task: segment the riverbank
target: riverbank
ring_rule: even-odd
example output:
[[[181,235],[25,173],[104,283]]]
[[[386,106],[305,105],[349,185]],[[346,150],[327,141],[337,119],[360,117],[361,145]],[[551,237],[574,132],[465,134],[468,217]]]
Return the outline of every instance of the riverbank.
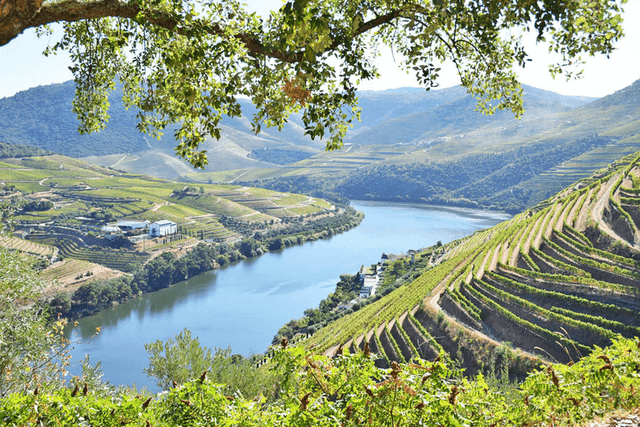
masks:
[[[340,207],[336,214],[320,216],[313,221],[308,220],[278,228],[266,233],[256,233],[233,244],[211,244],[202,242],[180,257],[174,252],[164,252],[144,265],[137,266],[132,274],[105,281],[97,281],[84,284],[72,293],[61,293],[54,296],[46,305],[53,318],[63,317],[69,320],[76,320],[113,307],[137,297],[166,288],[200,274],[243,260],[257,257],[271,251],[277,251],[310,241],[327,238],[347,231],[359,225],[364,218],[364,214],[349,207]]]
[[[291,247],[283,251],[273,251],[207,272],[159,291],[140,296],[118,306],[81,319],[74,328],[72,321],[65,331],[65,337],[73,342],[72,359],[80,361],[88,354],[93,362],[101,361],[105,377],[113,384],[136,384],[154,389],[153,381],[142,371],[148,366],[149,356],[144,344],[159,340],[165,342],[186,328],[207,348],[231,348],[233,352],[247,356],[265,352],[280,327],[293,319],[299,319],[309,307],[317,307],[320,301],[334,291],[341,274],[357,272],[363,264],[368,265],[379,262],[382,252],[396,254],[433,245],[440,239],[444,244],[501,222],[510,216],[494,212],[423,205],[351,201],[351,206],[366,215],[360,225],[346,232]],[[74,367],[73,374],[81,374],[80,369]]]
[[[411,256],[405,255],[384,254],[380,262],[369,267],[365,267],[355,274],[340,274],[340,280],[336,285],[335,290],[319,303],[317,307],[310,308],[304,311],[304,316],[298,319],[293,319],[281,327],[273,339],[272,344],[276,344],[286,337],[291,343],[298,337],[304,337],[315,333],[331,322],[356,311],[380,299],[394,290],[409,283],[417,278],[427,270],[440,263],[444,252],[441,243],[413,252]],[[366,274],[373,274],[374,270],[379,279],[377,283],[375,294],[364,297],[360,296],[360,291],[364,284]]]

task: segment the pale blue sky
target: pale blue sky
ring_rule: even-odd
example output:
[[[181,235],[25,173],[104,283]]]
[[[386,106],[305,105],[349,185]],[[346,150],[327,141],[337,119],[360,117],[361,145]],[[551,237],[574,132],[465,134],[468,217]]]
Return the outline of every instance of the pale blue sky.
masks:
[[[618,45],[618,49],[607,59],[603,57],[589,58],[583,79],[567,82],[560,78],[553,80],[547,72],[547,66],[552,60],[545,47],[529,43],[530,54],[533,60],[528,64],[526,69],[519,72],[523,83],[564,94],[600,97],[612,93],[629,85],[640,77],[640,1],[632,0],[625,6],[624,23],[626,36]],[[67,57],[63,55],[47,58],[40,54],[50,41],[46,39],[37,39],[33,31],[28,31],[7,45],[0,48],[0,98],[11,95],[31,87],[70,80],[72,76],[67,68],[70,63]],[[407,86],[418,86],[413,77],[400,69],[390,50],[386,49],[377,63],[383,76],[377,80],[363,83],[360,88],[375,90]],[[251,0],[248,7],[263,15],[283,4],[281,0]],[[452,68],[445,65],[440,87],[448,87],[458,84],[458,80]]]

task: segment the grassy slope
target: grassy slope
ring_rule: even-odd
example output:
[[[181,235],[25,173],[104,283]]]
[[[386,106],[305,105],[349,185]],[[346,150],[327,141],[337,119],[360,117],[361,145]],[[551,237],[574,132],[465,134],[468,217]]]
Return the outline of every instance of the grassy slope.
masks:
[[[116,252],[108,248],[96,249],[82,239],[88,230],[99,234],[103,222],[82,219],[94,216],[111,214],[118,220],[151,220],[169,219],[177,223],[182,235],[211,239],[219,242],[234,241],[243,237],[238,232],[224,226],[219,220],[221,215],[250,223],[256,227],[273,222],[277,226],[284,219],[297,219],[306,214],[329,212],[334,206],[318,199],[261,189],[228,185],[213,185],[203,184],[186,191],[185,184],[140,175],[124,174],[75,159],[58,156],[6,159],[0,165],[0,179],[8,186],[14,185],[26,200],[51,200],[55,208],[44,211],[18,212],[14,217],[18,224],[37,224],[46,223],[70,230],[68,235],[57,231],[55,236],[38,230],[30,237],[42,243],[58,246],[61,256],[100,263],[112,268],[128,271],[132,262],[144,261],[152,255],[141,248]],[[40,246],[31,243],[19,244],[21,239],[15,239],[17,249],[38,253]],[[15,196],[16,192],[6,192],[5,196]]]
[[[640,173],[635,156],[629,156],[592,177],[562,191],[552,198],[500,225],[448,245],[444,256],[439,264],[427,270],[413,282],[398,289],[382,299],[336,321],[319,331],[306,342],[318,351],[333,354],[341,343],[350,345],[352,338],[362,336],[375,328],[380,336],[380,326],[408,313],[412,314],[417,323],[397,322],[397,337],[409,335],[411,343],[395,340],[402,351],[417,356],[436,353],[442,347],[473,373],[494,365],[497,351],[507,345],[521,356],[504,363],[514,371],[526,371],[537,358],[568,362],[588,353],[594,345],[605,346],[615,335],[634,336],[640,334],[640,253],[636,244],[640,217],[638,193],[633,187]],[[395,360],[395,353],[387,349],[385,357]],[[368,337],[372,347],[376,337]],[[417,355],[414,348],[422,348]]]

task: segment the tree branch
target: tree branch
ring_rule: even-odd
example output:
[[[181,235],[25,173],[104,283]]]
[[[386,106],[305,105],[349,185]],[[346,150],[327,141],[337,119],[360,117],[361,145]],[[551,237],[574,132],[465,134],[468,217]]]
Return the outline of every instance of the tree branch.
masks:
[[[22,33],[25,29],[38,27],[55,22],[73,22],[84,20],[111,17],[134,19],[142,13],[146,21],[155,26],[166,29],[177,34],[187,35],[189,31],[174,15],[161,11],[155,11],[149,13],[134,2],[125,2],[117,0],[99,0],[90,2],[79,0],[66,0],[56,3],[43,3],[44,0],[0,0],[0,46],[5,45]],[[256,36],[247,34],[236,34],[234,37],[242,42],[251,53],[269,56],[287,62],[296,62],[301,59],[285,53],[272,51],[262,44]],[[205,27],[205,31],[212,35],[221,35],[225,33],[223,26],[216,23],[208,23]]]
[[[95,19],[110,17],[133,19],[142,15],[146,21],[155,26],[166,29],[177,34],[187,35],[190,31],[175,15],[162,11],[154,11],[150,13],[142,8],[135,2],[128,2],[117,0],[98,0],[94,1],[68,0],[52,3],[44,3],[44,0],[0,0],[0,46],[6,45],[28,28],[35,28],[48,24],[58,22],[74,22],[82,20]],[[251,54],[270,57],[289,63],[295,63],[303,60],[303,52],[288,52],[276,51],[263,44],[256,35],[252,34],[239,33],[232,36],[242,42]],[[401,15],[401,10],[394,10],[362,24],[351,37],[355,37],[393,20]],[[225,35],[224,27],[216,23],[206,23],[204,27],[206,32],[212,35]],[[342,42],[335,40],[324,52],[336,49]]]
[[[396,9],[386,14],[378,16],[373,19],[363,23],[358,28],[350,38],[354,38],[367,32],[373,29],[383,25],[390,22],[399,17],[402,16],[402,10]],[[325,52],[335,50],[342,42],[334,39],[333,43],[325,50]]]

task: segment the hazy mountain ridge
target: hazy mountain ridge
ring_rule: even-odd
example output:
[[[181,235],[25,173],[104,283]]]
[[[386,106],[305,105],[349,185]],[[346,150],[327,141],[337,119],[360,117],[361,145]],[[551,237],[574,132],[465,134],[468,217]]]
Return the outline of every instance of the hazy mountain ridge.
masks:
[[[495,127],[516,121],[512,111],[497,111],[494,115],[488,116],[476,112],[477,103],[475,99],[467,94],[463,87],[457,86],[452,88],[428,92],[421,89],[421,93],[399,89],[373,97],[368,91],[360,95],[360,104],[363,109],[361,126],[367,126],[366,130],[358,132],[358,126],[355,126],[356,133],[347,138],[352,144],[368,144],[396,142],[413,142],[428,141],[434,138],[467,132],[489,124]],[[590,102],[593,98],[565,96],[524,85],[524,96],[525,120],[537,116],[563,112]],[[385,120],[377,123],[368,119],[370,109],[378,112],[379,109],[388,109]],[[396,98],[396,94],[403,95],[404,102]],[[385,100],[385,96],[390,98],[390,102]]]
[[[117,154],[132,154],[130,161],[119,164],[128,171],[137,172],[153,167],[153,150],[157,151],[158,161],[168,167],[160,170],[164,178],[173,178],[187,172],[179,163],[191,168],[187,163],[176,157],[176,162],[165,163],[162,156],[171,155],[176,143],[173,137],[173,127],[166,129],[163,137],[159,140],[143,134],[136,129],[136,110],[126,110],[120,100],[120,92],[117,88],[110,97],[110,119],[105,130],[84,136],[78,133],[78,121],[71,108],[75,89],[72,80],[64,83],[35,87],[0,100],[0,142],[31,145],[73,157],[90,157],[97,163],[107,165],[112,159],[101,160],[94,156],[107,156]],[[209,138],[201,148],[212,153],[210,170],[222,170],[226,168],[267,167],[273,164],[251,157],[251,151],[275,147],[291,151],[296,161],[310,156],[324,149],[324,143],[304,136],[304,130],[293,121],[280,133],[270,128],[256,136],[251,130],[250,117],[231,119],[224,117],[221,122],[223,138],[219,141]],[[249,100],[239,99],[243,109],[249,116],[254,110]],[[134,161],[133,156],[147,161]]]
[[[75,87],[72,80],[64,83],[35,87],[0,100],[0,141],[33,145],[75,157],[124,153],[134,153],[152,148],[171,149],[175,145],[171,129],[167,129],[162,140],[158,141],[138,132],[136,128],[136,111],[125,109],[119,100],[119,89],[110,96],[110,120],[105,130],[88,135],[81,135],[77,132],[78,122],[71,110]],[[361,121],[354,124],[354,130],[348,134],[347,139],[353,142],[364,140],[371,142],[366,130],[401,126],[405,122],[416,122],[415,114],[426,115],[422,121],[428,125],[435,122],[453,124],[475,109],[475,100],[466,94],[465,88],[457,87],[428,92],[419,88],[405,88],[382,91],[364,91],[360,93]],[[266,128],[258,135],[253,135],[250,119],[255,109],[248,99],[239,99],[244,115],[240,118],[223,117],[221,124],[225,130],[223,134],[248,151],[264,148],[266,143],[274,144],[280,148],[294,149],[298,146],[307,146],[306,152],[320,152],[324,147],[324,142],[304,136],[304,128],[299,115],[292,115],[288,123],[282,131]],[[579,104],[583,101],[574,97],[566,97],[532,88],[526,87],[527,99],[526,104],[539,104],[544,97],[539,94],[544,93],[562,106]],[[492,117],[470,114],[473,124],[513,118],[509,113],[501,112]],[[424,132],[424,128],[419,130],[411,139]],[[529,93],[535,94],[535,102],[532,97]],[[432,132],[433,126],[426,129]],[[235,128],[235,133],[228,131]]]
[[[210,163],[203,174],[192,170],[188,164],[173,155],[174,142],[171,130],[159,141],[141,134],[135,129],[135,112],[126,110],[114,100],[111,108],[112,118],[105,131],[90,135],[78,135],[76,118],[71,111],[73,82],[30,89],[0,101],[0,141],[31,144],[74,156],[89,156],[95,164],[170,178],[189,173],[189,180],[205,182],[234,181],[288,191],[310,192],[316,195],[455,204],[519,211],[540,201],[579,178],[634,150],[627,138],[633,138],[640,126],[640,116],[634,112],[639,98],[639,83],[600,100],[566,96],[524,85],[525,115],[518,121],[511,112],[501,110],[488,117],[476,111],[476,101],[461,86],[433,91],[416,88],[405,88],[381,91],[360,92],[361,119],[347,135],[345,149],[331,153],[324,152],[324,142],[306,137],[300,115],[292,115],[282,132],[268,128],[256,136],[252,131],[251,116],[255,110],[248,99],[239,99],[245,117],[222,119],[223,137],[218,141],[209,138],[201,147],[208,152]]]
[[[507,112],[499,112],[492,116],[485,116],[473,111],[473,100],[468,97],[441,104],[432,110],[390,120],[353,137],[348,152],[317,155],[296,165],[289,165],[280,178],[251,171],[245,175],[246,182],[281,190],[295,191],[362,199],[409,201],[484,207],[518,212],[549,197],[559,190],[603,167],[619,158],[636,151],[640,132],[640,82],[602,99],[583,104],[587,99],[576,99],[529,87],[525,87],[525,106],[527,110],[522,119],[516,119]],[[388,153],[385,158],[370,159],[371,153]]]
[[[119,103],[113,102],[110,109],[111,115],[107,128],[101,132],[89,135],[79,135],[78,130],[78,122],[72,110],[72,101],[75,89],[72,81],[63,83],[37,87],[18,93],[11,97],[0,99],[0,138],[3,142],[33,145],[63,154],[77,157],[85,155],[100,155],[140,151],[149,148],[144,136],[136,130],[135,112],[125,110]]]

